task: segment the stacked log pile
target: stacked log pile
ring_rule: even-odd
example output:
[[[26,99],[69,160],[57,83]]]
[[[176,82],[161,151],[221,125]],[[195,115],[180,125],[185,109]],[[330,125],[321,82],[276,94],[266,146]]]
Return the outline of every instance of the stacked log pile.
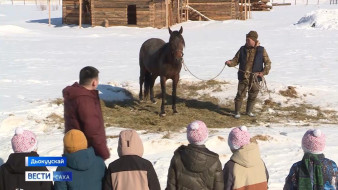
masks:
[[[251,10],[254,11],[270,11],[272,9],[272,5],[269,0],[252,0],[251,3]]]

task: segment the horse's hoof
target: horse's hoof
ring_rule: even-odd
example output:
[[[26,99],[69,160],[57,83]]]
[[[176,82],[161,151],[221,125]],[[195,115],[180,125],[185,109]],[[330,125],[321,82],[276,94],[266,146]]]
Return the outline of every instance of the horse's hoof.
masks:
[[[165,113],[161,113],[160,115],[161,117],[165,117],[167,115]]]
[[[172,112],[175,114],[175,115],[179,113],[175,110],[175,111]]]

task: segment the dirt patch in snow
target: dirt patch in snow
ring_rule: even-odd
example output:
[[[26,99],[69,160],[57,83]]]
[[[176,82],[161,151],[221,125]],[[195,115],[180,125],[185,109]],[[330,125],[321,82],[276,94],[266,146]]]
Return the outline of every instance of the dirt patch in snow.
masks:
[[[156,85],[154,88],[154,92],[157,102],[155,105],[149,101],[143,102],[138,101],[138,94],[132,94],[132,98],[127,100],[110,102],[108,101],[101,101],[102,110],[106,127],[112,126],[130,128],[152,132],[165,132],[163,138],[170,138],[170,131],[178,131],[186,126],[191,122],[195,120],[201,120],[205,122],[209,128],[229,128],[243,125],[252,126],[263,125],[269,123],[276,123],[299,122],[306,124],[313,123],[338,124],[337,111],[328,110],[299,101],[296,105],[295,103],[284,104],[277,102],[273,99],[257,100],[257,105],[255,109],[256,117],[250,117],[244,114],[246,101],[244,101],[241,112],[242,114],[240,119],[233,118],[233,99],[231,98],[226,101],[223,100],[221,104],[218,98],[214,97],[212,92],[216,89],[221,89],[223,85],[227,85],[227,82],[219,81],[210,81],[208,82],[180,82],[177,91],[177,108],[178,114],[173,114],[172,108],[171,84],[167,82],[166,111],[166,117],[159,117],[161,101],[160,86]],[[289,86],[285,91],[278,92],[272,95],[292,97],[297,97],[297,93],[294,87]],[[63,123],[63,117],[50,116],[47,122],[53,121],[56,123]],[[57,99],[51,103],[59,105],[63,104],[63,99]],[[269,137],[255,137],[259,140],[269,139]],[[212,93],[205,93],[206,91]]]
[[[251,138],[252,143],[253,142],[258,141],[256,140],[265,141],[269,141],[273,140],[273,137],[272,137],[268,135],[257,135]]]
[[[43,121],[47,126],[53,126],[58,128],[59,129],[63,128],[64,126],[64,120],[63,116],[61,116],[55,113],[52,113],[46,117]]]
[[[280,90],[279,92],[282,96],[287,97],[294,98],[298,98],[298,94],[296,90],[296,87],[290,86],[288,86],[286,90]]]

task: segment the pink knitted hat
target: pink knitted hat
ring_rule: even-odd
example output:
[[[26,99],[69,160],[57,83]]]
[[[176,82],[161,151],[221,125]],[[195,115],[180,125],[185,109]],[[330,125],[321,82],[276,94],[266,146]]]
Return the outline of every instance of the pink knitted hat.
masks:
[[[236,150],[240,148],[245,145],[250,143],[250,135],[247,130],[247,128],[246,126],[242,126],[240,127],[239,127],[232,129],[229,135],[228,140],[228,144],[231,150]]]
[[[21,129],[23,128],[17,128],[15,131],[15,135],[13,136],[11,140],[13,151],[16,153],[23,153],[27,152],[36,151],[37,149],[37,141],[36,136],[33,132],[26,130]]]
[[[201,145],[203,145],[206,141],[208,137],[208,130],[206,124],[203,122],[198,120],[191,123],[187,126],[187,138],[190,144]]]
[[[326,143],[326,136],[319,130],[321,129],[314,129],[316,130],[309,129],[304,135],[302,139],[302,147],[304,151],[304,152],[309,153],[316,154],[320,154],[324,151]]]

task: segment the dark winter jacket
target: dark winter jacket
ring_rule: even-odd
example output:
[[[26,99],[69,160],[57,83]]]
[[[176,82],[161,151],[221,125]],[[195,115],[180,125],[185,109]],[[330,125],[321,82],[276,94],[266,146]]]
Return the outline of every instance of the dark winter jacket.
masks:
[[[106,169],[105,163],[101,157],[95,155],[94,150],[91,146],[90,148],[82,150],[73,153],[67,154],[62,155],[67,158],[67,167],[58,167],[56,171],[68,171],[72,172],[72,181],[67,182],[65,181],[58,181],[54,183],[55,187],[55,190],[102,190],[102,182]]]
[[[263,72],[264,75],[268,75],[269,72],[271,68],[271,62],[267,53],[264,47],[260,46],[254,47],[255,48],[251,48],[244,46],[242,46],[238,51],[235,56],[232,60],[230,66],[229,64],[230,67],[237,66],[239,63],[238,80],[240,80],[249,79],[250,75],[249,71],[250,72]],[[246,71],[245,73],[242,71]]]
[[[266,167],[260,156],[258,145],[255,143],[250,143],[235,151],[234,152],[230,159],[225,165],[223,170],[224,174],[224,180],[225,186],[224,190],[267,190],[268,174]]]
[[[14,190],[18,189],[29,190],[49,190],[53,189],[53,185],[52,182],[26,182],[25,179],[25,171],[48,171],[46,167],[26,167],[25,164],[25,158],[26,156],[31,157],[39,157],[39,155],[35,152],[31,152],[29,153],[14,153],[10,154],[8,159],[7,162],[0,167],[0,190]]]
[[[120,158],[110,163],[104,180],[104,190],[160,190],[160,186],[157,175],[155,171],[151,162],[147,160],[142,158],[143,152],[143,146],[142,142],[140,138],[135,131],[131,130],[126,130],[121,132],[119,140],[118,151]]]
[[[183,145],[176,150],[172,159],[171,162],[168,173],[167,190],[223,190],[224,188],[222,168],[219,158],[218,154],[214,153],[209,150],[203,145],[196,145],[190,144],[187,146]]]
[[[335,162],[329,159],[325,158],[324,154],[320,155],[320,162],[322,166],[323,178],[324,186],[324,190],[337,190],[338,188],[338,171],[337,166]],[[299,171],[301,167],[302,163],[302,160],[298,162],[293,164],[290,170],[290,172],[285,181],[284,190],[300,190],[298,187]],[[309,167],[312,168],[312,167],[313,166]]]
[[[87,139],[89,148],[91,145],[94,149],[96,154],[104,159],[104,160],[110,157],[110,154],[106,142],[106,137],[103,118],[101,110],[100,102],[97,90],[88,90],[82,86],[75,82],[72,86],[68,86],[63,90],[64,104],[65,133],[72,129],[77,129],[82,131],[85,135]]]

